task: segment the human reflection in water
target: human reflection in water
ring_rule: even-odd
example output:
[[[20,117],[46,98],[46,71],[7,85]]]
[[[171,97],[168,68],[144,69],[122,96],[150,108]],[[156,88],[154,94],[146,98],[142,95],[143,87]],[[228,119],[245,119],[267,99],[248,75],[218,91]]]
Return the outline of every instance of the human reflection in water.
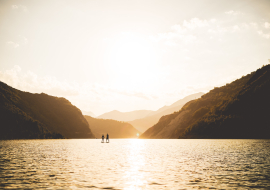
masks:
[[[107,143],[109,143],[109,135],[107,133],[106,142]]]

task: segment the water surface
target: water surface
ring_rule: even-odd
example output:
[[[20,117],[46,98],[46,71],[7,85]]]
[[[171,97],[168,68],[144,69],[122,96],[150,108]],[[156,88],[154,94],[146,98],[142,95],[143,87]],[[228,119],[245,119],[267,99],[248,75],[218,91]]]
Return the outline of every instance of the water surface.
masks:
[[[0,188],[23,189],[36,189],[40,188],[61,189],[83,189],[87,188],[94,189],[197,189],[246,189],[250,188],[265,189],[270,189],[270,140],[153,140],[131,139],[111,139],[109,143],[100,143],[99,139],[68,140],[14,140],[0,141]]]

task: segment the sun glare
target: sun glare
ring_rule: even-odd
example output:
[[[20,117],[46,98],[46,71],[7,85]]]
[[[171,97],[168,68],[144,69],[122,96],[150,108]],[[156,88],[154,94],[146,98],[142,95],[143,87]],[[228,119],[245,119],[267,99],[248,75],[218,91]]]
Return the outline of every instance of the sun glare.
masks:
[[[147,63],[151,62],[152,56],[152,50],[150,46],[145,39],[140,38],[137,36],[131,35],[127,35],[127,34],[119,38],[114,45],[112,60],[118,67],[122,67],[126,69],[130,69],[142,67],[145,63]]]
[[[156,73],[155,73],[157,65],[156,64],[157,56],[155,52],[155,48],[150,40],[145,37],[128,33],[123,33],[116,37],[111,41],[110,45],[110,49],[107,58],[107,62],[109,66],[111,71],[115,73],[116,78],[122,82],[125,82],[129,84],[134,84],[143,85],[146,81],[148,82],[155,78]]]

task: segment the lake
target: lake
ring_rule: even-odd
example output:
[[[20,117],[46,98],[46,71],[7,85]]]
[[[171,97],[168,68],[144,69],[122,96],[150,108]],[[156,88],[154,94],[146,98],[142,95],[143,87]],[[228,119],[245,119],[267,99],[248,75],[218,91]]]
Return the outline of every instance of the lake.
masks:
[[[246,189],[250,188],[265,189],[270,189],[270,140],[171,140],[115,139],[111,139],[109,143],[100,143],[101,139],[64,139],[62,140],[4,140],[0,141],[0,188],[23,189],[36,189],[40,188],[61,189],[125,189],[129,190],[138,189],[216,189]]]

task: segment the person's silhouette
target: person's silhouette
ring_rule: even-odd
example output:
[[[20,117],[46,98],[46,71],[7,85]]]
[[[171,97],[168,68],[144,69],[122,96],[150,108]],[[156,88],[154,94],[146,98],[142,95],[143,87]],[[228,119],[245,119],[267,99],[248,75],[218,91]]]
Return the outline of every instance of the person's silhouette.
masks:
[[[109,135],[107,133],[106,142],[109,142]]]
[[[102,133],[102,142],[104,142],[104,135]]]

